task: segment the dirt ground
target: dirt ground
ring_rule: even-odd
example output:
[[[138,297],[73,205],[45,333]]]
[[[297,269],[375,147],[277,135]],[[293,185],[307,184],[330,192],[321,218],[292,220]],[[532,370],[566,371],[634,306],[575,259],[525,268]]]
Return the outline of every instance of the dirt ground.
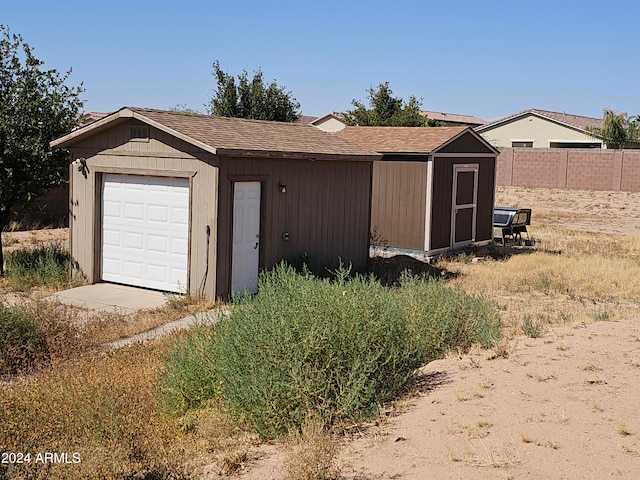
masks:
[[[56,229],[48,229],[21,231],[3,232],[2,237],[3,252],[6,253],[22,248],[28,248],[50,243],[60,243],[67,248],[68,246],[68,228],[60,228]]]
[[[549,329],[541,338],[516,337],[507,345],[506,356],[493,357],[492,352],[480,351],[432,362],[421,370],[419,392],[392,416],[354,436],[344,439],[336,462],[345,480],[417,479],[565,479],[640,478],[640,315],[636,318]],[[543,226],[616,235],[640,235],[640,194],[624,192],[597,192],[519,188],[498,188],[497,204],[533,208],[531,234]],[[268,445],[255,451],[256,460],[240,478],[244,480],[284,479],[283,464],[288,453],[284,446]]]

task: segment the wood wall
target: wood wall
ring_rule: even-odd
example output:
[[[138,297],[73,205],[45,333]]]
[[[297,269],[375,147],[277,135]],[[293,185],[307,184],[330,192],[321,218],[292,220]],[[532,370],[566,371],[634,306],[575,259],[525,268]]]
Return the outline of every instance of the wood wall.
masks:
[[[341,259],[345,265],[352,264],[354,271],[364,271],[368,259],[371,181],[371,163],[359,161],[317,161],[256,158],[221,158],[220,163],[220,204],[218,224],[218,293],[225,295],[230,292],[233,181],[258,181],[262,182],[261,217],[260,268],[268,268],[283,260],[296,264],[306,261],[312,268],[336,267]],[[286,185],[286,194],[280,191],[279,185]],[[289,232],[289,240],[282,239],[285,232]]]
[[[372,211],[371,216],[372,244],[380,246],[389,246],[406,249],[425,250],[425,223],[427,184],[427,161],[381,161],[374,163],[373,172]]]
[[[452,189],[453,183],[453,164],[479,164],[476,221],[476,241],[491,240],[493,235],[493,211],[495,191],[495,157],[468,157],[436,157],[434,161],[432,207],[430,235],[430,249],[450,248],[451,242]]]
[[[73,273],[86,281],[93,283],[100,280],[101,236],[101,193],[103,173],[118,173],[142,175],[185,177],[190,179],[190,229],[189,249],[190,257],[188,290],[195,295],[203,285],[202,293],[211,298],[215,297],[216,275],[217,195],[218,171],[216,157],[151,127],[149,141],[130,140],[129,124],[125,123],[88,139],[71,148],[73,162],[70,168],[71,187],[70,196],[70,249]],[[209,224],[211,231],[209,246],[209,261],[207,266],[207,243],[206,228]],[[83,170],[77,160],[82,157],[86,159],[87,168]],[[207,277],[203,287],[206,271]]]

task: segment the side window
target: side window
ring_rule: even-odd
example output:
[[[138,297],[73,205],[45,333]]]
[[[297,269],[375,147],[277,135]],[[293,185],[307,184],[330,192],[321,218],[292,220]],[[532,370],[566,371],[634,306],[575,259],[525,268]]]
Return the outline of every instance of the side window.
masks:
[[[512,148],[533,148],[533,141],[512,141]]]

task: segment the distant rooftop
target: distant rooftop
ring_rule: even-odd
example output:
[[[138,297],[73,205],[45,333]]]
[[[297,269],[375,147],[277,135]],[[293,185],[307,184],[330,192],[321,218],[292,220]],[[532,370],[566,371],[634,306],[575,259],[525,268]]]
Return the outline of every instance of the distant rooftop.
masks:
[[[509,122],[510,120],[529,115],[533,115],[575,128],[586,131],[592,128],[603,128],[603,119],[582,116],[558,112],[536,109],[532,108],[513,114],[483,125],[476,130],[480,132],[501,124]]]
[[[421,110],[420,114],[430,119],[443,122],[448,125],[455,124],[473,126],[478,126],[487,123],[486,121],[475,116],[459,114]]]

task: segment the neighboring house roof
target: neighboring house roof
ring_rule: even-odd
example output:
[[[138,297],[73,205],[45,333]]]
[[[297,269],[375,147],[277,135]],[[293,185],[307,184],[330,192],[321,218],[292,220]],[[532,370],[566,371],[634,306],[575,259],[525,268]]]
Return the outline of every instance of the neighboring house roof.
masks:
[[[452,141],[465,132],[470,132],[484,143],[488,143],[468,127],[458,126],[456,127],[347,127],[334,135],[338,137],[358,144],[366,148],[370,148],[380,153],[426,154],[433,153]]]
[[[334,112],[330,112],[322,116],[316,118],[311,122],[310,123],[314,125],[321,123],[330,119],[334,119],[344,123],[344,116],[342,113]]]
[[[421,110],[420,114],[430,119],[443,122],[448,123],[462,124],[470,126],[478,126],[487,123],[486,121],[475,116],[431,111]]]
[[[125,107],[118,111],[52,142],[51,147],[64,148],[107,128],[133,118],[157,128],[213,154],[244,156],[266,156],[284,158],[318,158],[355,157],[360,160],[375,160],[380,158],[379,154],[311,126],[298,123],[277,122],[221,117],[183,112],[177,112],[131,107]]]
[[[315,116],[303,115],[298,118],[297,122],[303,124],[310,124],[314,122],[318,117]]]
[[[110,114],[109,113],[95,112],[88,112],[83,114],[80,118],[79,124],[79,128],[87,125],[93,122],[103,118]]]
[[[480,133],[521,118],[531,115],[574,129],[587,133],[590,128],[602,128],[604,124],[603,119],[582,116],[563,113],[536,109],[528,109],[486,124],[474,129]]]

